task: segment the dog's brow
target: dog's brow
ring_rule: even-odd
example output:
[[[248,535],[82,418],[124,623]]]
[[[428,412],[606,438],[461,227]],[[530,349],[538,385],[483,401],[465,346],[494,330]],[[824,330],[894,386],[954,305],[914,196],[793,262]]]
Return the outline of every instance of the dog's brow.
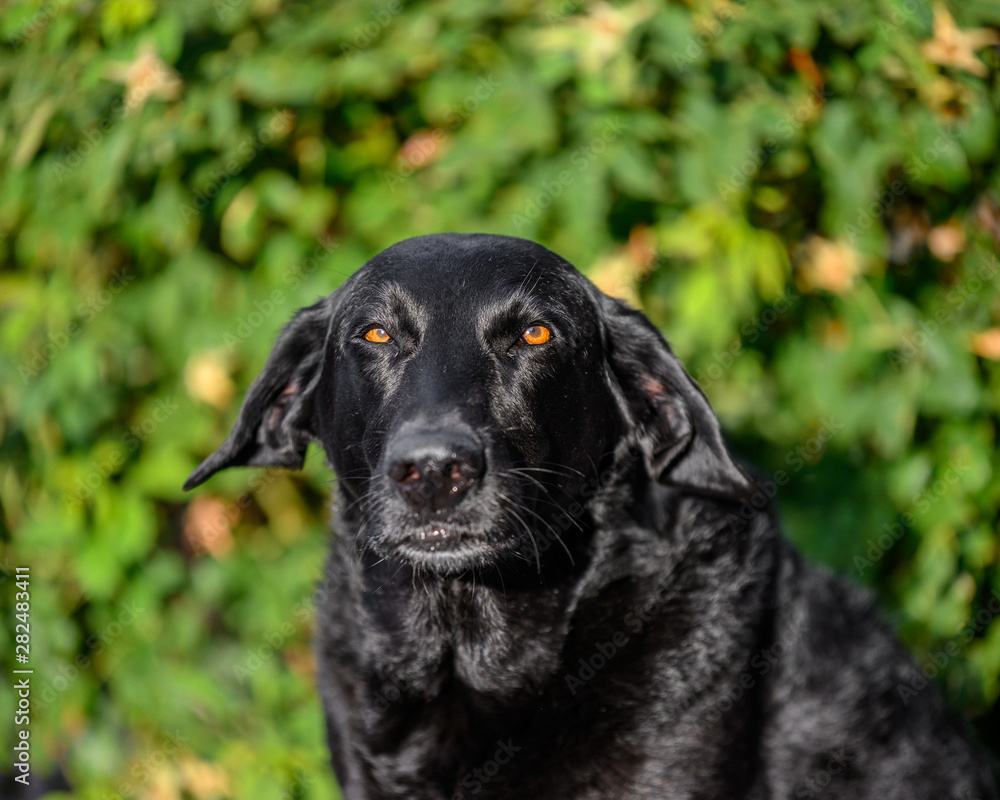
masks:
[[[402,285],[393,281],[366,288],[363,294],[359,294],[355,307],[362,318],[361,322],[380,321],[387,322],[391,319],[410,325],[416,324],[413,313],[416,300]]]
[[[557,314],[550,304],[539,302],[537,298],[530,295],[520,287],[507,296],[487,305],[479,311],[478,326],[488,334],[499,332],[500,328],[520,324],[526,324],[547,319]]]
[[[388,309],[393,309],[413,302],[413,297],[399,282],[392,281],[376,287],[372,298],[375,303]]]

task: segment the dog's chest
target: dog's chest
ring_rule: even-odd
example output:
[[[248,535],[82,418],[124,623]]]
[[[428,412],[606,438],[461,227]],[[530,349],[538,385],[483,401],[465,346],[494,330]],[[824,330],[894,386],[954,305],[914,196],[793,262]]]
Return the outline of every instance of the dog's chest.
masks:
[[[476,692],[457,686],[434,701],[419,707],[402,705],[382,733],[396,732],[395,746],[379,752],[377,746],[369,752],[366,766],[376,797],[422,800],[453,800],[457,798],[547,800],[619,800],[649,798],[660,800],[690,800],[712,796],[736,799],[753,797],[750,776],[737,787],[715,770],[727,758],[715,742],[676,739],[667,733],[658,741],[630,729],[634,708],[619,716],[608,710],[605,720],[578,720],[550,696],[540,696],[533,706],[516,715],[502,713]]]
[[[651,717],[647,702],[640,709],[634,699],[650,692],[649,673],[623,652],[614,664],[585,677],[585,686],[565,680],[567,647],[575,654],[581,645],[557,620],[569,618],[560,600],[547,607],[521,605],[515,593],[492,596],[478,585],[476,593],[456,595],[449,604],[423,599],[408,607],[389,597],[386,608],[375,612],[379,629],[366,651],[380,654],[377,669],[370,670],[353,699],[364,707],[360,726],[346,735],[362,746],[356,749],[377,796],[432,799],[536,797],[543,798],[690,798],[698,795],[668,779],[669,775],[692,774],[687,752],[698,751],[704,764],[714,748],[709,744],[635,728],[635,720]],[[635,674],[638,683],[626,686],[615,675]]]

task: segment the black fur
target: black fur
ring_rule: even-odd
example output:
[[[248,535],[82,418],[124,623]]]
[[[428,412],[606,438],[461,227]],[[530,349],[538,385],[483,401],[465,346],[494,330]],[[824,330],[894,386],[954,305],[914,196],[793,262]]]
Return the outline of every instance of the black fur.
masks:
[[[188,480],[189,489],[224,467],[251,464],[301,466],[307,440],[320,442],[339,478],[339,515],[318,609],[318,667],[333,763],[346,798],[545,798],[857,798],[913,800],[997,798],[988,770],[864,594],[803,561],[784,538],[752,478],[729,456],[717,422],[704,397],[654,327],[639,313],[601,294],[567,262],[536,244],[503,236],[448,234],[409,239],[376,256],[328,298],[301,312],[286,326],[260,378],[251,387],[231,436]],[[552,331],[549,342],[528,345],[521,333],[542,324]],[[371,328],[385,329],[388,342],[366,340]]]

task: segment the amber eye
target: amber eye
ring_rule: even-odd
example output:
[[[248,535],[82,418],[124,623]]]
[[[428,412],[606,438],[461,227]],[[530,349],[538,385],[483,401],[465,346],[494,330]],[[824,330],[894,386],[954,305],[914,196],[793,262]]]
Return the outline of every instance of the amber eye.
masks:
[[[522,340],[529,345],[540,345],[549,341],[551,337],[551,332],[549,328],[539,325],[528,327],[522,334]]]
[[[377,327],[373,327],[364,334],[364,337],[367,341],[375,343],[387,343],[391,338],[384,329]]]

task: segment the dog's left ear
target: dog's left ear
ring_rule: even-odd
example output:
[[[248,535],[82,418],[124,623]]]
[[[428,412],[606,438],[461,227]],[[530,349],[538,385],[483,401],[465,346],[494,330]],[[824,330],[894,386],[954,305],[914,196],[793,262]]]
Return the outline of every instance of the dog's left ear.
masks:
[[[313,395],[322,364],[326,337],[333,313],[334,294],[309,307],[301,309],[282,331],[263,370],[248,391],[232,431],[226,441],[193,472],[184,484],[184,489],[189,490],[201,484],[217,471],[234,466],[275,466],[301,468],[309,440],[316,438],[312,420]]]
[[[673,353],[660,333],[643,314],[610,297],[601,296],[607,356],[614,378],[623,393],[629,416],[630,436],[642,454],[649,475],[662,483],[699,492],[736,497],[743,495],[752,485],[727,451],[718,421],[704,395]]]

